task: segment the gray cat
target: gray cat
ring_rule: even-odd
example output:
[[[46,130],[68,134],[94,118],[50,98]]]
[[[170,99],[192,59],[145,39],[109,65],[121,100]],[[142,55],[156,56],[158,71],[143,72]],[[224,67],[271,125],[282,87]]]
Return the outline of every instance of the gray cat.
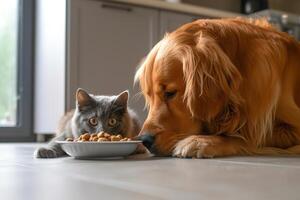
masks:
[[[63,140],[67,138],[76,138],[85,133],[99,133],[101,130],[115,135],[120,134],[127,137],[133,137],[139,134],[140,128],[140,124],[136,114],[127,106],[129,93],[125,91],[116,96],[96,96],[88,93],[84,90],[79,88],[76,93],[76,109],[65,114],[60,121],[57,132],[57,136],[50,141],[47,148],[38,148],[33,155],[38,158],[52,158],[64,156],[66,153],[62,149],[60,145],[54,141]]]

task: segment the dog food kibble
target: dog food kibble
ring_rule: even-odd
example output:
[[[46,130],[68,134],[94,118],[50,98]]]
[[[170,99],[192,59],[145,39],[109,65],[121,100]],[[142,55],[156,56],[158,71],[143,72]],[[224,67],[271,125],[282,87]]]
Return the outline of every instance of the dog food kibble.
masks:
[[[118,134],[116,137],[121,140],[122,139],[123,139],[122,135]]]
[[[110,134],[106,133],[105,133],[102,135],[106,138],[110,138],[112,136]]]
[[[104,137],[104,132],[102,130],[101,132],[97,134],[97,137],[101,138],[99,137]]]
[[[111,141],[120,141],[120,138],[116,136],[112,136],[110,137]]]
[[[97,134],[94,133],[90,135],[90,138],[97,137]]]
[[[109,141],[107,138],[103,137],[101,138],[100,138],[96,141],[100,142],[105,141]]]
[[[86,133],[82,135],[82,139],[86,140],[87,142],[89,140],[90,136],[90,134]]]
[[[95,137],[91,137],[89,141],[98,141],[98,137],[96,135]]]
[[[77,138],[76,139],[68,138],[67,137],[66,141],[81,142],[85,142],[87,141],[94,142],[113,141],[131,141],[131,139],[126,137],[123,138],[123,136],[119,134],[117,135],[111,135],[108,133],[102,131],[98,133],[94,133],[92,134],[86,133],[81,135]]]

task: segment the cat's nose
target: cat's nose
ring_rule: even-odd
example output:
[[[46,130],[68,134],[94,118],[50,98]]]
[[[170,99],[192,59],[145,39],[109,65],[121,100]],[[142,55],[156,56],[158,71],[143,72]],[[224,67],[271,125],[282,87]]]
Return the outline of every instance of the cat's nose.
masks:
[[[142,140],[143,145],[148,149],[150,150],[150,148],[151,150],[155,141],[155,136],[152,134],[148,132],[144,133],[141,135],[137,137],[141,140]]]

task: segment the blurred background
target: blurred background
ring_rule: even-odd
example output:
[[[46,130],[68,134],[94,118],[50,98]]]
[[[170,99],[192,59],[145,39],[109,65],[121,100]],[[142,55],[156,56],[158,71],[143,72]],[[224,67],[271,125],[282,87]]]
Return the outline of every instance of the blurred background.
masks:
[[[249,17],[265,17],[280,30],[287,32],[300,41],[300,1],[296,0],[167,0],[118,0],[112,1],[90,0],[0,0],[0,138],[0,142],[17,141],[44,141],[54,134],[59,119],[66,111],[74,108],[75,104],[74,94],[77,88],[81,87],[94,94],[111,95],[116,94],[129,88],[130,94],[130,106],[138,112],[142,122],[148,113],[144,108],[143,98],[138,92],[138,86],[133,86],[133,79],[136,68],[141,60],[158,41],[163,37],[166,32],[171,32],[183,24],[202,18],[223,18],[240,16]]]

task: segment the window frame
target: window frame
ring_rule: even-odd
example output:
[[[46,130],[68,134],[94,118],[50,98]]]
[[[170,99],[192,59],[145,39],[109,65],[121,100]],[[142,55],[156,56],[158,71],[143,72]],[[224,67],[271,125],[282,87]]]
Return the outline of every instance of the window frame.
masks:
[[[18,5],[18,25],[17,58],[17,93],[18,97],[17,104],[17,125],[12,127],[0,127],[0,142],[17,142],[34,141],[35,137],[33,133],[33,74],[33,70],[34,61],[33,63],[34,37],[34,28],[35,6],[35,0],[19,0]]]

